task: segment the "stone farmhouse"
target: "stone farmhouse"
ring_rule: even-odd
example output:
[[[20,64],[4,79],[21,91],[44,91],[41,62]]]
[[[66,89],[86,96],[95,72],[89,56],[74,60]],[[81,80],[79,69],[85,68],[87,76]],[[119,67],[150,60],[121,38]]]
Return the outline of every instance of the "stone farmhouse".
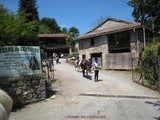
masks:
[[[150,41],[153,35],[153,33],[151,29],[144,26],[139,23],[135,23],[117,19],[112,18],[108,18],[98,26],[87,33],[74,39],[75,45],[75,46],[78,50],[79,54],[79,58],[82,59],[84,58],[88,60],[88,59],[92,59],[92,62],[96,56],[101,64],[102,68],[103,69],[132,69],[132,59],[135,58],[139,58],[143,49],[145,48],[146,43]]]

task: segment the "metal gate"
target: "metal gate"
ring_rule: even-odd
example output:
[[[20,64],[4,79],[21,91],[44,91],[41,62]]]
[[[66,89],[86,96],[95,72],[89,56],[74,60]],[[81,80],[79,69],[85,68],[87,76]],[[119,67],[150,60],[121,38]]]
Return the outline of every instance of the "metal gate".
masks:
[[[137,83],[151,88],[155,90],[158,90],[159,89],[159,85],[158,72],[159,74],[158,67],[158,58],[156,57],[150,56],[148,57],[143,60],[139,58],[133,58],[132,61],[132,80]]]

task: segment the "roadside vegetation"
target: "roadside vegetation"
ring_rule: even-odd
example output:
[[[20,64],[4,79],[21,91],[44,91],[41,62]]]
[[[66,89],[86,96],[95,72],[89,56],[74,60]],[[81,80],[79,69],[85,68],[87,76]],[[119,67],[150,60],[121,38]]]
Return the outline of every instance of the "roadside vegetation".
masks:
[[[141,65],[146,67],[142,67],[143,74],[145,79],[148,83],[150,85],[155,85],[158,81],[158,71],[157,67],[158,63],[158,54],[160,55],[160,19],[160,1],[154,0],[141,0],[143,1],[137,0],[130,0],[128,3],[129,6],[133,7],[133,11],[132,14],[136,22],[140,22],[141,24],[146,26],[150,28],[154,31],[153,36],[154,36],[152,41],[148,43],[144,49],[143,53],[142,51],[142,56],[140,56],[142,59],[142,63],[145,63],[145,65]]]
[[[145,79],[149,84],[150,85],[158,85],[158,55],[160,55],[160,37],[155,37],[157,38],[154,38],[152,42],[148,43],[143,52],[142,53],[142,61],[144,68],[142,68],[144,77]]]
[[[36,0],[28,0],[30,1],[23,0],[19,0],[19,4],[18,5],[19,7],[16,14],[10,11],[5,5],[1,4],[0,5],[0,46],[13,45],[39,45],[37,35],[40,34],[47,34],[60,33],[64,33],[68,34],[68,36],[66,40],[68,46],[69,45],[71,49],[71,52],[75,52],[73,38],[79,35],[79,31],[76,27],[72,27],[68,28],[64,27],[61,28],[58,24],[56,20],[53,18],[44,17],[40,19],[39,16],[37,2]]]

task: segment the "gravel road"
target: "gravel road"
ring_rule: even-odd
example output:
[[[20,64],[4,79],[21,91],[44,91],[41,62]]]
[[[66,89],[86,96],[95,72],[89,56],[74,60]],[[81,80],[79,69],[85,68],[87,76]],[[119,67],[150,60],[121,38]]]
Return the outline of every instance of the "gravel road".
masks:
[[[82,77],[82,73],[75,71],[74,66],[65,62],[65,59],[60,59],[61,64],[55,64],[55,80],[57,81],[52,84],[52,87],[56,92],[55,96],[52,96],[51,98],[41,102],[28,105],[21,109],[12,112],[9,120],[67,120],[65,119],[72,120],[79,120],[77,119],[86,120],[93,120],[91,119],[100,120],[160,120],[160,101],[158,92],[149,89],[145,87],[139,85],[132,82],[131,77],[131,73],[126,71],[116,71],[100,70],[99,77],[99,82],[94,82],[92,80]],[[93,77],[93,73],[89,75]]]

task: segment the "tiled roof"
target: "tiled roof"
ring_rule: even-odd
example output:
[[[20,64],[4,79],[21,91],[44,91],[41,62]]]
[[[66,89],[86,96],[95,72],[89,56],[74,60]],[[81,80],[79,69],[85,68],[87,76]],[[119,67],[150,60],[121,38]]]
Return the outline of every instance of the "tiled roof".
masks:
[[[94,37],[107,34],[119,32],[129,30],[135,28],[137,28],[142,27],[140,23],[131,23],[133,24],[121,25],[123,26],[114,27],[107,29],[99,30],[95,30],[85,34],[74,39],[75,40],[86,39],[87,38]]]
[[[51,38],[60,37],[67,37],[67,34],[63,33],[58,33],[56,34],[38,34],[38,37],[41,38],[48,38],[53,37]]]

